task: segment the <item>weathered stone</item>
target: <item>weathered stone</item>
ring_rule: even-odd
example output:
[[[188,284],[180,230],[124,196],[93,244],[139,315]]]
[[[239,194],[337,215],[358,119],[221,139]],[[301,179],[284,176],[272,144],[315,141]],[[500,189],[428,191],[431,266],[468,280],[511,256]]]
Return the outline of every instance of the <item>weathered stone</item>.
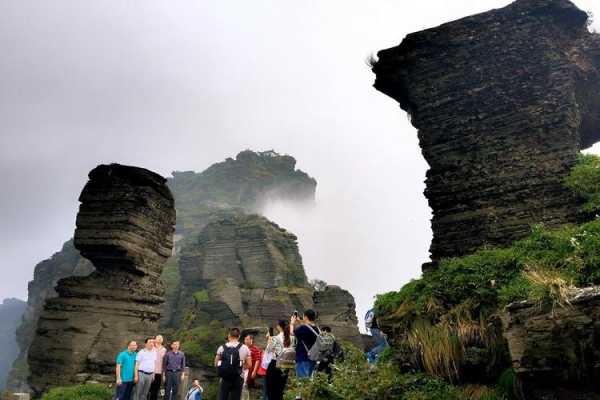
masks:
[[[182,319],[192,311],[196,318],[195,324],[204,323],[216,320],[227,326],[265,326],[272,325],[279,319],[289,316],[294,309],[302,310],[312,306],[312,288],[309,287],[298,250],[295,236],[263,217],[252,215],[235,217],[211,223],[198,235],[197,240],[184,248],[180,256],[181,293],[174,325],[179,326],[183,324]]]
[[[49,387],[91,381],[111,382],[114,378],[114,353],[130,339],[140,340],[146,335],[153,334],[157,331],[164,291],[160,277],[163,264],[171,254],[175,217],[174,200],[162,177],[145,169],[112,164],[99,166],[90,172],[90,179],[82,191],[75,235],[75,247],[92,262],[96,269],[90,276],[65,278],[59,281],[56,290],[58,297],[47,300],[39,320],[35,337],[29,351],[28,358],[31,374],[28,380],[35,393],[41,393]]]
[[[20,352],[12,367],[7,384],[8,388],[13,391],[28,392],[27,378],[29,371],[27,361],[27,353],[34,336],[40,314],[47,299],[58,296],[54,288],[60,279],[72,276],[86,276],[95,270],[93,266],[87,259],[82,257],[73,245],[73,240],[69,240],[63,246],[60,252],[55,253],[52,257],[37,264],[34,270],[34,278],[28,285],[28,294],[27,307],[23,315],[22,321],[16,331],[17,342]]]
[[[441,258],[467,254],[484,245],[505,245],[528,234],[531,224],[542,223],[552,227],[581,220],[577,210],[580,201],[561,183],[574,163],[579,150],[590,146],[599,139],[600,101],[597,94],[600,89],[600,36],[587,31],[587,15],[567,0],[518,0],[507,7],[472,16],[408,35],[398,47],[380,51],[373,69],[376,75],[375,88],[397,100],[402,108],[410,114],[412,124],[417,128],[422,152],[430,167],[427,173],[425,194],[433,211],[432,226],[434,236],[430,250],[434,262]]]
[[[522,388],[526,399],[536,400],[541,399],[555,400],[588,399],[600,399],[600,287],[591,287],[572,290],[570,305],[564,306],[541,305],[530,302],[515,303],[508,306],[503,319],[505,337],[508,343],[513,366],[522,383]]]
[[[335,285],[328,285],[322,290],[318,290],[313,293],[313,298],[314,308],[318,315],[318,321],[321,326],[329,326],[336,337],[353,343],[360,348],[364,348],[364,341],[358,329],[358,322],[356,314],[356,306],[354,298],[349,292]]]

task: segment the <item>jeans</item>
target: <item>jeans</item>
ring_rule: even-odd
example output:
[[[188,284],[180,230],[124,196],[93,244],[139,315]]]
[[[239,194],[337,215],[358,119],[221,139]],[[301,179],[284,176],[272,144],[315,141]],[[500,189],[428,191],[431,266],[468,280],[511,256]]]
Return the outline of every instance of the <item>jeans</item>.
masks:
[[[177,400],[178,396],[179,388],[182,376],[182,372],[167,371],[166,373],[165,396],[164,400]]]
[[[155,374],[147,374],[139,372],[138,378],[138,382],[136,386],[135,395],[135,400],[147,400],[148,395],[153,378]]]
[[[155,374],[154,376],[154,380],[153,380],[151,385],[148,399],[151,400],[158,400],[160,389],[162,385],[162,374]]]
[[[134,382],[122,382],[121,384],[116,386],[116,393],[115,400],[132,400],[132,394],[135,384]]]
[[[229,380],[221,379],[219,394],[219,400],[240,400],[242,391],[243,383],[243,377],[238,377],[240,378]]]
[[[313,361],[308,360],[306,361],[297,361],[296,364],[296,374],[297,378],[309,378],[311,377],[315,367],[316,363]]]
[[[374,328],[370,330],[372,335],[375,339],[375,346],[367,354],[367,356],[369,363],[374,363],[377,359],[378,356],[388,345],[385,335],[378,329]]]

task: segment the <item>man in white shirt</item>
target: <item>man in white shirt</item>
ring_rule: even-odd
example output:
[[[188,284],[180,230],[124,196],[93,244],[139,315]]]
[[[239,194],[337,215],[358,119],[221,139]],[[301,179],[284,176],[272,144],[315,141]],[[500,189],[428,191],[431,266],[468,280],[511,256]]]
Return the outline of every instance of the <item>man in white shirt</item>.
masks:
[[[246,345],[239,343],[240,335],[240,330],[237,328],[232,328],[229,333],[228,338],[228,342],[224,345],[219,347],[215,359],[215,366],[217,367],[221,382],[219,394],[219,400],[240,400],[244,381],[243,376],[243,369],[251,369],[252,363],[250,350]]]
[[[154,347],[154,339],[150,338],[145,338],[145,347],[137,353],[135,368],[135,382],[137,383],[136,388],[135,400],[147,400],[148,394],[150,390],[151,384],[154,378],[154,373],[157,355],[156,349]]]

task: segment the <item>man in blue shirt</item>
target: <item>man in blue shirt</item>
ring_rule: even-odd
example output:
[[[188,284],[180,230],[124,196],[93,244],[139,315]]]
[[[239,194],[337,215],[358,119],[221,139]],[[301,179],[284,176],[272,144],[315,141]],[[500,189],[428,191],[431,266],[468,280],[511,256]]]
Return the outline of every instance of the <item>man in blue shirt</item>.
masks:
[[[116,361],[116,400],[131,400],[133,390],[135,383],[134,379],[135,375],[135,368],[137,344],[135,341],[130,341],[127,346],[127,349],[118,354]]]
[[[291,325],[293,328],[293,335],[296,339],[296,376],[299,378],[310,378],[315,367],[316,363],[309,358],[308,353],[310,349],[317,340],[317,336],[320,332],[319,328],[315,325],[316,315],[315,310],[309,309],[304,312],[302,324],[298,325],[299,321],[295,315],[291,318]]]

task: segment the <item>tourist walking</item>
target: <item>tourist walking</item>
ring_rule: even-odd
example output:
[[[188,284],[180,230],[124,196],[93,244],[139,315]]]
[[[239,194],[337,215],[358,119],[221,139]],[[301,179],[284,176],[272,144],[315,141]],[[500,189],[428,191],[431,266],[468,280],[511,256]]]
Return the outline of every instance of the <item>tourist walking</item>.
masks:
[[[265,380],[266,390],[266,395],[269,400],[282,400],[288,377],[288,369],[284,367],[283,363],[288,362],[287,367],[293,368],[295,355],[290,353],[294,352],[290,332],[287,321],[283,320],[279,320],[277,324],[277,334],[274,336],[267,335],[267,346],[264,353],[271,354],[271,360],[268,367]],[[291,355],[291,360],[283,359],[290,358]]]
[[[240,330],[237,328],[232,328],[228,335],[228,341],[217,349],[217,353],[215,359],[215,365],[217,368],[219,377],[221,378],[219,394],[219,400],[240,400],[244,381],[243,378],[243,368],[250,369],[252,365],[250,350],[247,346],[239,342],[240,336]]]
[[[163,360],[165,355],[167,351],[163,345],[164,339],[162,335],[157,335],[154,340],[154,348],[156,352],[156,360],[154,372],[154,379],[151,385],[148,400],[158,400],[160,392],[163,382]]]
[[[180,341],[175,341],[171,343],[171,350],[166,353],[163,359],[163,373],[165,376],[165,400],[178,400],[179,387],[185,376],[184,376],[186,365],[186,361],[184,352],[180,351]]]
[[[192,382],[192,386],[188,391],[186,395],[186,400],[201,400],[202,396],[204,390],[200,384],[198,379],[194,379]]]
[[[157,353],[154,348],[154,339],[150,338],[146,338],[144,348],[137,353],[135,368],[135,380],[136,384],[135,395],[135,400],[147,400],[151,384],[154,378],[154,371]]]
[[[132,400],[132,395],[134,387],[137,343],[134,341],[128,341],[127,349],[118,354],[116,361],[116,393],[115,400]]]
[[[315,325],[316,315],[315,310],[309,309],[304,312],[303,319],[301,320],[294,314],[291,319],[291,331],[296,340],[296,375],[299,379],[310,378],[315,368],[316,362],[310,359],[308,354],[310,349],[315,343],[320,332],[319,328]]]

